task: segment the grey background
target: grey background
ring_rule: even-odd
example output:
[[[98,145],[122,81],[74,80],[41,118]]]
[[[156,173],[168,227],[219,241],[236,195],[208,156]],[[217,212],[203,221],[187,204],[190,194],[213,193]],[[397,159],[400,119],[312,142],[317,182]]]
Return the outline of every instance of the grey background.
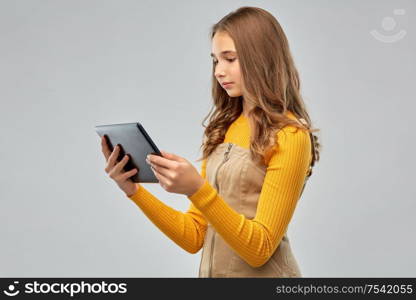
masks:
[[[0,132],[1,136],[0,209],[0,276],[87,277],[196,277],[201,252],[191,255],[177,246],[151,223],[134,203],[126,198],[104,171],[104,160],[94,126],[99,124],[141,121],[160,148],[186,158],[198,168],[203,129],[200,123],[211,106],[210,87],[211,69],[209,27],[232,10],[248,4],[244,1],[79,1],[0,1]],[[415,203],[414,180],[415,176],[414,89],[416,74],[415,1],[282,1],[250,1],[249,5],[261,7],[271,12],[281,23],[287,35],[302,81],[302,92],[315,126],[321,129],[322,159],[316,166],[288,228],[293,250],[305,277],[377,276],[416,276]],[[186,210],[190,201],[183,195],[169,193],[157,184],[143,185],[166,203],[177,209]],[[390,35],[404,28],[408,35],[394,43],[383,43],[369,34],[373,28]],[[389,16],[397,21],[396,29],[388,32],[382,30],[381,21]],[[405,15],[394,16],[393,9],[405,9]]]

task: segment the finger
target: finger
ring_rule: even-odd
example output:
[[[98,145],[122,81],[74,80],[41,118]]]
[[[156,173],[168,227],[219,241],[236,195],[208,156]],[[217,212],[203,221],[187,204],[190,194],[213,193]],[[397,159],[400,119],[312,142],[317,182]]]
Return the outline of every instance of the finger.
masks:
[[[149,162],[160,167],[162,167],[168,169],[172,169],[176,167],[177,163],[177,162],[161,157],[157,155],[149,155]]]
[[[170,160],[181,162],[184,160],[183,158],[173,153],[168,152],[161,150],[161,154],[164,155],[162,156]]]
[[[119,153],[119,147],[120,146],[116,145],[113,150],[113,151],[109,157],[108,162],[107,168],[111,168],[115,165],[117,157],[118,157]]]
[[[156,172],[152,167],[151,169],[152,171],[157,179],[158,179],[159,183],[161,183],[162,186],[162,179],[161,174],[160,176],[158,172]]]
[[[129,156],[126,154],[122,159],[121,161],[116,164],[114,168],[114,172],[117,173],[121,172],[121,171],[124,167],[129,159]]]
[[[106,159],[106,161],[107,161],[111,153],[111,152],[108,146],[104,135],[103,137],[102,135],[101,140],[102,151]]]
[[[132,176],[136,174],[138,172],[137,168],[135,168],[131,170],[126,172],[120,176],[120,178],[123,182],[124,181],[128,179]]]
[[[166,168],[153,164],[150,164],[151,168],[166,178],[170,178],[169,179],[173,178],[173,176],[174,172]]]
[[[165,187],[169,182],[170,184],[170,180],[158,172],[154,169],[152,167],[152,170],[159,182],[162,187],[165,188]]]

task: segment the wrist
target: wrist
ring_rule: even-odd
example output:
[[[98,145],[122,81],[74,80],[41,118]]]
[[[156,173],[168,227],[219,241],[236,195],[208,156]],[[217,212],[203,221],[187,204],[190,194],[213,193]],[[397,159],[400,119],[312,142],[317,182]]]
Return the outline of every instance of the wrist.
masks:
[[[134,187],[135,185],[135,187],[133,191],[131,192],[129,192],[125,193],[127,197],[131,197],[137,193],[140,187],[140,184],[136,183],[135,183]]]
[[[193,190],[192,192],[191,190],[191,193],[187,195],[189,197],[193,195],[204,185],[205,181],[205,179],[201,177],[197,184],[195,186]]]

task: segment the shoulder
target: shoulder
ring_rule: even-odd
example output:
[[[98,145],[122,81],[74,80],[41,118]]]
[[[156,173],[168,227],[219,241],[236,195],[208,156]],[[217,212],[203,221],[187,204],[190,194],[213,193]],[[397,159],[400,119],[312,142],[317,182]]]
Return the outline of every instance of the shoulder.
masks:
[[[292,125],[288,125],[277,131],[275,138],[276,138],[275,145],[275,150],[279,150],[285,149],[291,152],[306,152],[310,150],[312,145],[311,144],[312,142],[310,138],[310,132],[306,129],[298,128]],[[288,112],[288,117],[296,121],[301,125],[303,124],[297,119],[293,113]]]
[[[268,165],[275,163],[276,159],[278,160],[283,159],[288,159],[299,160],[299,157],[307,157],[311,153],[310,149],[312,144],[309,133],[306,129],[298,128],[291,125],[287,125],[281,129],[276,132],[274,138],[275,140],[271,151],[266,153],[264,163]]]
[[[277,131],[277,133],[276,134],[278,138],[283,135],[291,134],[297,137],[303,139],[301,138],[309,137],[309,132],[305,129],[298,128],[292,125],[285,125],[281,130]],[[291,111],[288,111],[287,116],[291,119],[295,121],[301,125],[303,125],[296,117]]]
[[[310,133],[305,129],[300,129],[293,126],[286,126],[280,130],[276,134],[276,138],[275,147],[279,148],[279,147],[296,149],[303,148],[310,148],[311,146]]]

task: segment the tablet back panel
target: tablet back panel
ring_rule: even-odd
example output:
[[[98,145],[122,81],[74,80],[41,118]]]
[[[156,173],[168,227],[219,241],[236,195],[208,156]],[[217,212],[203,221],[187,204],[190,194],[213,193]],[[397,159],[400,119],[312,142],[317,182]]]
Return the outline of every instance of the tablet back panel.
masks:
[[[129,178],[134,182],[151,183],[159,183],[151,168],[146,162],[146,158],[147,154],[153,154],[162,156],[156,146],[145,131],[143,127],[140,123],[125,123],[123,124],[119,124],[101,125],[95,126],[95,130],[100,137],[105,135],[111,152],[117,144],[120,144],[120,150],[118,161],[120,161],[126,153],[131,157],[124,168],[125,172],[137,167],[139,172]]]

